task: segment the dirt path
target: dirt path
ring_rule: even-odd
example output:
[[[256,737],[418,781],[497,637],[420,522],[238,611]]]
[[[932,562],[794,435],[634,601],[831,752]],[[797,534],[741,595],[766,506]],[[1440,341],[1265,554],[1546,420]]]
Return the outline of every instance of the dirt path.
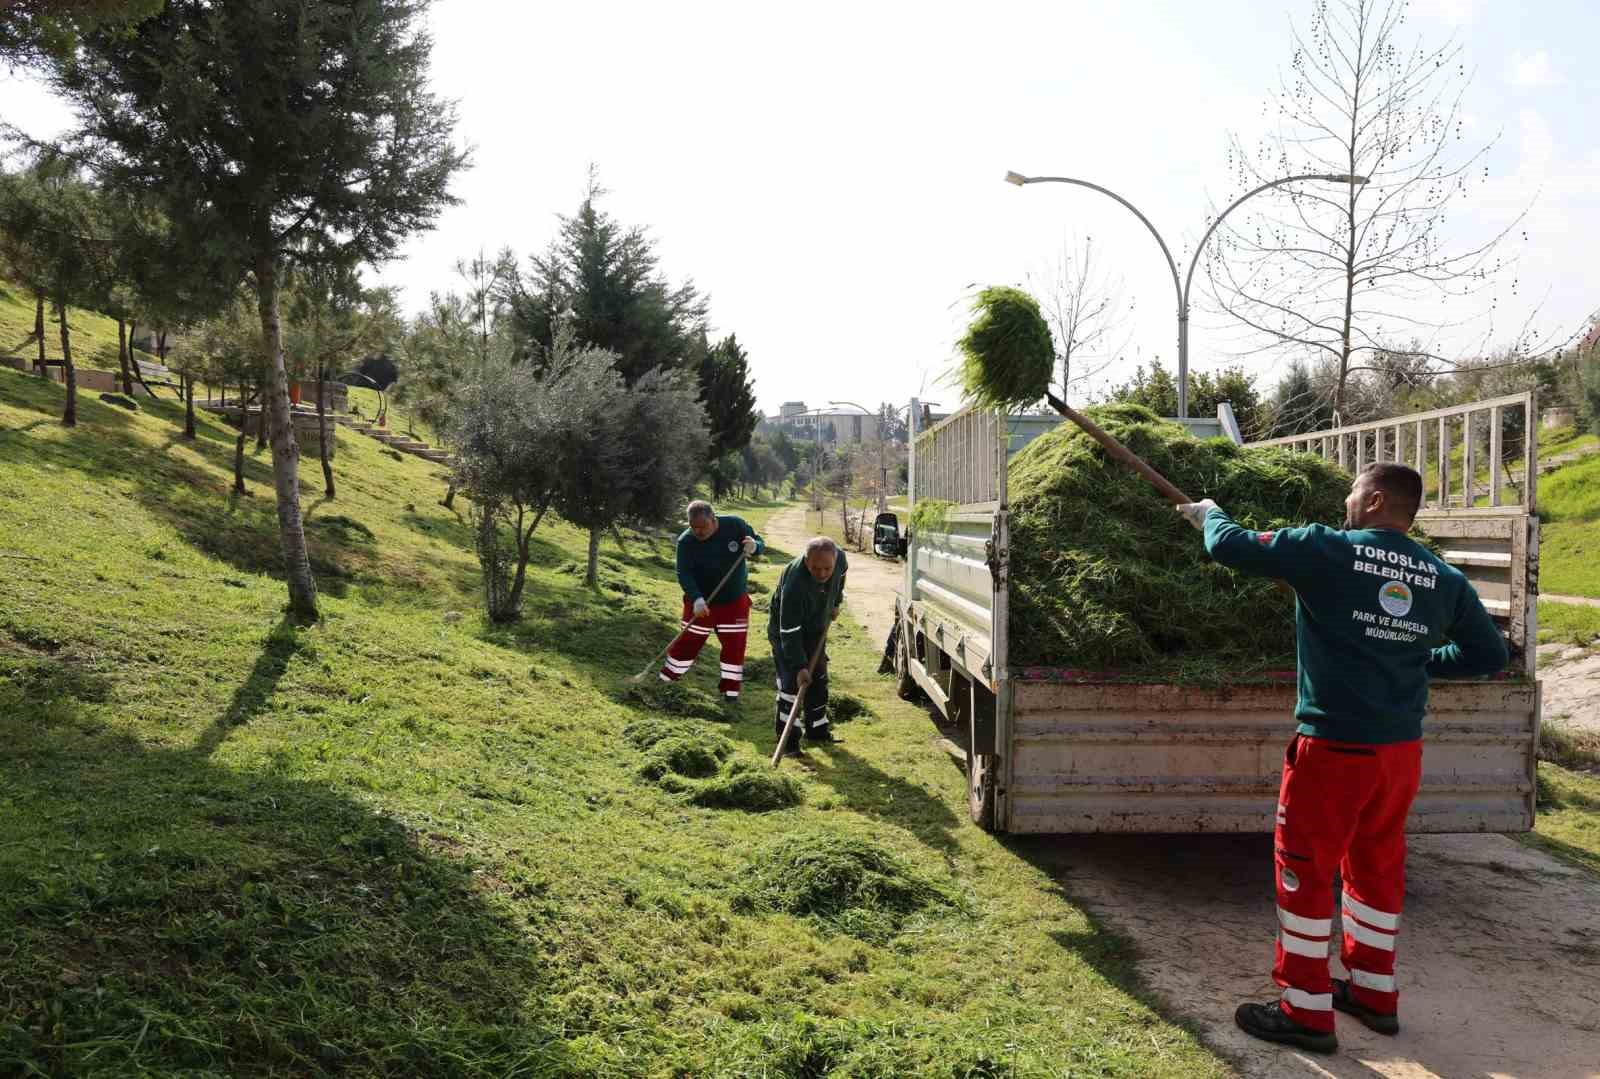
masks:
[[[1053,875],[1065,892],[1137,945],[1139,972],[1172,1014],[1191,1024],[1248,1077],[1317,1076],[1423,1079],[1459,1076],[1530,1079],[1600,1078],[1600,880],[1499,835],[1419,836],[1410,841],[1407,902],[1399,956],[1404,1031],[1396,1038],[1383,1038],[1340,1016],[1340,1053],[1321,1058],[1259,1043],[1237,1031],[1230,1017],[1238,1001],[1270,999],[1276,992],[1270,977],[1275,915],[1271,886],[1271,840],[1264,836],[1075,836],[1018,838],[1007,846]],[[864,555],[852,558],[847,604],[880,648],[891,623],[900,566]],[[777,541],[797,550],[807,536],[801,511],[784,511],[768,524]]]
[[[877,558],[868,551],[846,551],[849,561],[845,606],[868,631],[868,638],[881,650],[893,625],[894,597],[902,582],[903,563]],[[769,520],[765,529],[766,537],[780,548],[798,554],[815,532],[815,514],[808,516],[803,505],[776,512]]]
[[[1600,607],[1600,599],[1589,597],[1576,596],[1547,593],[1541,593],[1539,597],[1541,601],[1552,601],[1567,604]]]
[[[1587,648],[1570,644],[1546,644],[1538,647],[1545,664],[1540,667],[1538,677],[1542,684],[1543,717],[1545,721],[1557,721],[1576,729],[1600,733],[1600,646]]]

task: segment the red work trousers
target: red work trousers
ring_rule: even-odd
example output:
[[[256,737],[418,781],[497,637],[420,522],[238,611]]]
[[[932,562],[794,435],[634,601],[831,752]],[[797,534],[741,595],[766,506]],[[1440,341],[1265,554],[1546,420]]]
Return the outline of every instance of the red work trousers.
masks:
[[[686,597],[683,604],[682,627],[678,638],[669,649],[660,673],[661,681],[675,681],[689,670],[712,632],[716,632],[721,648],[721,662],[719,689],[727,698],[737,698],[741,693],[751,598],[746,594],[728,603],[711,605],[705,618],[694,620],[693,601]]]
[[[1294,1020],[1315,1030],[1330,1031],[1335,1027],[1328,961],[1334,903],[1332,880],[1336,870],[1342,879],[1342,962],[1350,974],[1350,993],[1357,1002],[1380,1013],[1396,1013],[1395,948],[1403,899],[1406,846],[1404,824],[1421,780],[1421,740],[1379,745],[1347,743],[1296,734],[1286,751],[1275,829],[1275,853],[1278,929],[1273,974],[1283,991],[1280,1006]]]

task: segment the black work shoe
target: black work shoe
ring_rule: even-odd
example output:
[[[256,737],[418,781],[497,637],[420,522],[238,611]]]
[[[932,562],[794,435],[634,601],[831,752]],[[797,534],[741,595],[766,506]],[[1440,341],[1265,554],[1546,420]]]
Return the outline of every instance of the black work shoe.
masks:
[[[835,745],[842,744],[842,739],[833,736],[830,729],[825,729],[820,732],[811,732],[806,735],[807,743],[814,745]]]
[[[1349,982],[1345,980],[1333,979],[1332,1003],[1334,1008],[1356,1018],[1364,1025],[1375,1032],[1386,1035],[1397,1035],[1400,1029],[1397,1014],[1378,1012],[1362,1004],[1351,995]]]
[[[1243,1003],[1236,1009],[1235,1018],[1237,1025],[1249,1035],[1263,1040],[1291,1045],[1317,1053],[1334,1053],[1337,1049],[1337,1040],[1334,1031],[1318,1031],[1300,1024],[1287,1015],[1278,1004]]]

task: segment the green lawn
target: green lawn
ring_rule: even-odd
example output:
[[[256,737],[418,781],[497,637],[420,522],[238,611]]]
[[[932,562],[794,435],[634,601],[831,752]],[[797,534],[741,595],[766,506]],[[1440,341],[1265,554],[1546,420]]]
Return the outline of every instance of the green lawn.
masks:
[[[1571,770],[1542,760],[1538,767],[1538,811],[1536,831],[1521,838],[1530,845],[1543,849],[1569,862],[1600,874],[1600,773]]]
[[[1600,642],[1600,607],[1560,603],[1553,601],[1541,600],[1538,605],[1538,639],[1540,643],[1565,642],[1585,646]]]
[[[0,697],[6,780],[0,787],[0,1074],[762,1075],[1208,1075],[1229,1069],[1155,1011],[1132,980],[1130,950],[1072,903],[1046,865],[968,825],[961,774],[932,746],[926,716],[895,699],[858,627],[843,625],[834,680],[868,709],[843,729],[844,745],[783,768],[802,804],[768,813],[701,806],[787,790],[770,784],[771,662],[755,647],[744,717],[725,722],[710,701],[715,657],[697,667],[685,694],[629,697],[622,684],[676,628],[670,532],[604,543],[600,592],[581,587],[582,535],[557,521],[536,533],[525,621],[507,629],[482,622],[471,529],[438,503],[439,471],[363,438],[341,439],[339,501],[322,501],[314,466],[302,492],[325,618],[309,629],[286,622],[267,455],[248,458],[249,497],[228,495],[231,432],[202,416],[198,442],[181,441],[176,407],[158,402],[135,414],[85,399],[76,430],[58,425],[61,387],[0,369]],[[871,844],[878,869],[821,886],[794,915],[753,887],[780,839],[818,853]],[[661,772],[661,752],[636,749],[663,722],[710,762],[708,780]],[[760,606],[783,551],[754,572]],[[830,908],[854,880],[856,901]]]
[[[1541,591],[1600,598],[1600,456],[1592,456],[1562,467],[1539,481],[1539,509],[1541,520]]]

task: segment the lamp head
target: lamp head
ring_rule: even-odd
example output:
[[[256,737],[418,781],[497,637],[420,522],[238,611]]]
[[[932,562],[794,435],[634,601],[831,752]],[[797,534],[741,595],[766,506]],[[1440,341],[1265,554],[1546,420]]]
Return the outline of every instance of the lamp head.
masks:
[[[1005,178],[1006,182],[1014,185],[1020,187],[1028,182],[1026,177],[1014,171],[1007,171]]]

